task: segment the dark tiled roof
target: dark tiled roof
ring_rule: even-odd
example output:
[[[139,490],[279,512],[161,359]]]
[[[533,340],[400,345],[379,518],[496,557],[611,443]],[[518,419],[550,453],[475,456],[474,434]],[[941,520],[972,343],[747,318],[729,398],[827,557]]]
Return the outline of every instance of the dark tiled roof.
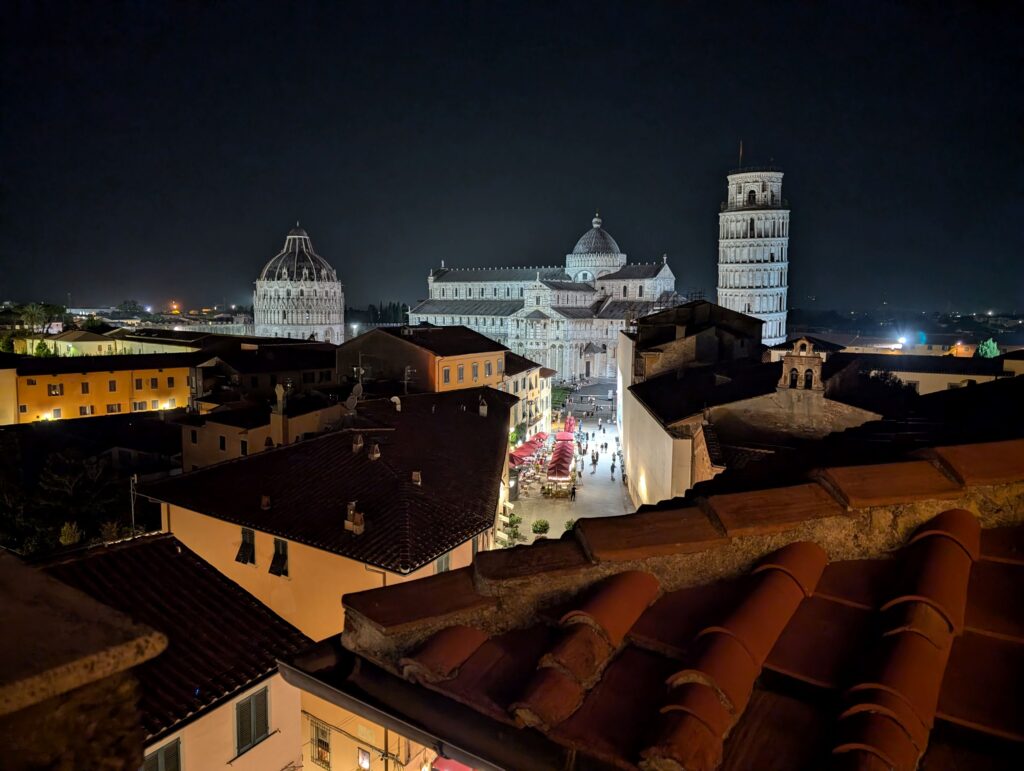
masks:
[[[651,301],[608,300],[600,301],[593,306],[594,317],[604,319],[616,319],[637,318],[648,314],[662,307],[662,303]]]
[[[734,571],[719,580],[692,585],[678,574],[690,551],[707,551],[713,560],[730,548],[697,533],[694,550],[678,519],[643,528],[641,516],[581,520],[574,534],[554,543],[478,555],[461,598],[446,596],[448,620],[418,606],[434,593],[424,580],[387,588],[345,596],[346,629],[363,629],[362,613],[405,641],[392,648],[376,648],[369,638],[342,636],[358,662],[348,685],[356,696],[371,688],[388,713],[413,722],[451,746],[501,763],[504,751],[540,733],[565,754],[532,767],[684,768],[688,771],[842,767],[934,771],[949,769],[952,754],[964,768],[987,767],[984,758],[1017,756],[1024,737],[1024,696],[1018,681],[1024,669],[1024,607],[1016,600],[1024,587],[1024,557],[1013,548],[1023,542],[1021,524],[983,531],[975,513],[951,508],[934,517],[921,517],[896,540],[892,556],[830,560],[828,551],[808,540],[777,541],[753,561],[745,554]],[[817,487],[763,500],[719,501],[713,510],[737,537],[798,529],[807,519],[845,521],[837,502]],[[486,604],[503,593],[502,580],[522,598],[528,585],[535,603],[528,613]],[[608,526],[611,550],[598,558],[586,527]],[[570,576],[588,570],[588,560],[572,549],[576,539],[605,567],[573,582]],[[411,712],[410,681],[435,709]],[[556,591],[539,586],[575,585],[552,603]],[[1016,485],[1024,479],[1024,461],[1016,463]],[[501,749],[483,738],[500,732]],[[502,565],[498,575],[486,565],[494,558]],[[516,612],[520,622],[494,623]],[[978,450],[988,459],[1000,451]],[[846,548],[829,542],[830,553]]]
[[[529,370],[541,367],[539,363],[533,361],[512,351],[506,352],[505,367],[505,374],[508,376],[513,376]]]
[[[844,346],[824,339],[808,335],[791,334],[787,341],[771,346],[772,350],[788,351],[792,350],[794,344],[797,340],[804,339],[811,343],[816,351],[835,352],[843,350]]]
[[[560,291],[574,291],[592,293],[596,292],[595,288],[589,284],[585,283],[569,281],[561,281],[543,280],[542,283],[548,288]]]
[[[563,317],[577,319],[594,318],[594,312],[592,307],[556,306],[552,306],[551,311],[559,314]]]
[[[648,279],[657,277],[660,272],[666,267],[666,263],[635,263],[625,265],[615,272],[598,277],[596,280],[601,281],[627,279]]]
[[[320,369],[333,369],[336,365],[336,353],[338,346],[327,343],[316,343],[312,344],[276,346],[272,345],[262,346],[257,350],[233,350],[218,354],[217,358],[235,371],[244,374]]]
[[[206,413],[189,415],[179,422],[199,426],[209,423],[247,429],[268,425],[270,421],[271,406],[269,402],[260,401],[256,402],[246,402],[238,405],[218,407]],[[320,394],[313,392],[293,395],[286,400],[285,413],[288,417],[297,417],[332,405],[332,401]]]
[[[202,360],[202,355],[198,352],[184,353],[128,354],[93,356],[51,357],[23,357],[17,363],[18,375],[43,375],[94,372],[193,367]]]
[[[201,713],[215,707],[276,671],[276,659],[292,655],[312,642],[245,591],[168,534],[157,534],[103,546],[93,547],[48,561],[40,567],[52,576],[168,636],[168,650],[134,670],[141,684],[141,709],[148,742],[155,741]]]
[[[534,310],[527,314],[522,318],[531,319],[548,319],[551,317],[539,310]]]
[[[725,404],[774,392],[781,374],[782,363],[755,364],[734,371],[730,380],[719,385],[716,373],[711,368],[699,367],[665,373],[629,387],[633,394],[662,425],[666,426],[695,414],[707,407]]]
[[[829,357],[829,362],[834,368],[849,365],[857,366],[861,371],[881,370],[895,372],[906,372],[996,376],[1002,375],[1004,370],[1002,361],[998,358],[939,356],[904,354],[876,354],[838,353]]]
[[[410,314],[434,314],[480,316],[511,316],[523,308],[525,303],[521,300],[480,299],[468,300],[447,300],[427,299],[410,310]]]
[[[145,496],[403,574],[412,572],[493,525],[503,467],[507,451],[508,411],[517,398],[486,387],[401,397],[401,412],[387,398],[359,403],[360,425],[147,485],[141,491]],[[358,536],[344,529],[347,503],[354,501],[365,519],[365,531]],[[489,406],[486,418],[479,415],[479,399],[484,398]],[[369,453],[374,443],[380,447],[380,459],[372,460]],[[353,441],[357,434],[364,438],[363,448],[355,452]],[[260,505],[262,495],[270,496],[271,507],[264,511]],[[420,471],[423,481],[419,486],[412,481],[412,471]]]
[[[467,354],[503,351],[507,350],[505,346],[465,326],[437,326],[423,324],[415,326],[406,326],[376,330],[375,333],[387,334],[430,351],[439,356],[455,356]]]
[[[160,342],[200,348],[206,350],[219,347],[236,347],[244,344],[297,345],[306,344],[306,340],[244,335],[236,335],[195,331],[152,328],[125,328],[116,329],[106,335],[111,338],[144,342]]]
[[[491,282],[512,281],[516,282],[535,281],[539,273],[540,280],[571,281],[563,266],[543,266],[537,267],[477,268],[455,269],[435,269],[433,276],[434,282]]]

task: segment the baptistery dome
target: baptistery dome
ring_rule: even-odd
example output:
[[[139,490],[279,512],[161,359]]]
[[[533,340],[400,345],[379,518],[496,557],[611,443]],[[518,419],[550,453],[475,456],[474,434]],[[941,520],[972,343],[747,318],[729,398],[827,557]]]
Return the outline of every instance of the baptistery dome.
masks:
[[[255,333],[260,336],[282,337],[340,343],[344,341],[344,301],[343,288],[333,267],[315,251],[308,233],[297,225],[287,235],[283,249],[265,265],[258,278],[254,295]]]
[[[590,230],[583,234],[576,244],[572,253],[577,255],[592,254],[620,254],[620,249],[615,239],[602,228],[603,221],[599,216],[595,216]]]

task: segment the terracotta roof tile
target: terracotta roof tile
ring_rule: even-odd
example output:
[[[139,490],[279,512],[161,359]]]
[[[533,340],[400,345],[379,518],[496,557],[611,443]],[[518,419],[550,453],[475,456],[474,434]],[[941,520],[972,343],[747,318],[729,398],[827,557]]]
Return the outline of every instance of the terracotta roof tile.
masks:
[[[981,546],[981,529],[977,518],[970,512],[963,509],[950,509],[942,512],[918,528],[908,542],[914,543],[930,536],[936,535],[948,538],[959,544],[973,561],[979,559]]]
[[[434,634],[421,648],[415,656],[401,659],[399,662],[404,678],[430,682],[447,679],[456,674],[458,669],[488,638],[487,634],[475,628],[459,625],[455,625],[443,629]]]
[[[875,559],[849,560],[829,563],[824,570],[815,592],[817,596],[825,597],[834,601],[867,609],[876,609],[886,598],[886,593],[891,584],[893,572],[900,567],[895,560]]]
[[[799,585],[805,596],[810,597],[814,592],[817,585],[828,562],[828,556],[820,546],[811,542],[795,542],[785,546],[761,560],[751,573],[756,574],[769,570],[778,570],[789,576]]]
[[[956,498],[960,493],[960,486],[945,476],[929,462],[924,460],[898,463],[826,468],[823,473],[824,479],[833,486],[852,508],[864,508],[910,502],[915,500]]]
[[[706,501],[723,525],[729,537],[774,533],[792,529],[809,520],[842,515],[844,511],[837,501],[815,482],[788,487],[713,496]]]
[[[561,618],[562,625],[582,623],[590,625],[602,633],[612,646],[619,647],[626,634],[647,608],[657,597],[660,590],[658,579],[649,573],[638,571],[624,571],[603,580],[578,609],[571,610]]]
[[[621,561],[704,551],[727,542],[697,507],[691,507],[665,511],[648,512],[616,517],[582,519],[576,522],[576,529],[588,554],[597,561]]]
[[[629,638],[637,644],[675,658],[681,658],[701,630],[719,620],[731,611],[746,594],[752,583],[748,576],[740,579],[722,581],[682,589],[667,593],[646,610],[629,633]]]
[[[972,568],[968,590],[968,598],[965,625],[971,630],[1024,643],[1024,565],[1019,564],[979,561]]]
[[[1024,480],[1024,439],[1016,439],[1008,441],[962,445],[936,448],[934,452],[962,483],[969,485],[985,485],[1002,484]]]
[[[703,721],[686,712],[672,712],[660,717],[657,736],[654,744],[643,751],[642,756],[647,762],[640,767],[653,771],[664,768],[680,768],[686,771],[713,771],[721,764],[723,749],[722,738],[711,731]],[[670,761],[677,765],[666,765],[663,761]]]
[[[803,590],[792,578],[778,570],[769,570],[761,574],[760,579],[742,602],[720,623],[706,628],[699,634],[723,633],[733,636],[748,653],[759,670],[769,653],[804,598]]]
[[[613,648],[604,636],[588,625],[575,623],[566,629],[554,647],[540,659],[539,666],[556,668],[569,675],[582,685],[589,688],[604,667],[613,652]]]
[[[694,682],[705,684],[715,689],[724,705],[734,714],[741,713],[749,700],[753,685],[759,673],[759,668],[742,644],[729,634],[715,633],[702,636],[690,666],[675,673],[668,678],[667,683],[671,688]]]
[[[468,567],[445,572],[414,581],[344,595],[342,600],[346,610],[355,611],[379,627],[393,631],[413,624],[463,611],[486,608],[496,604],[496,599],[478,594],[473,585],[472,569]]]
[[[905,732],[919,752],[924,752],[928,744],[929,729],[916,715],[905,700],[889,692],[878,689],[868,689],[854,693],[855,699],[839,716],[841,720],[859,713],[869,713],[887,716],[898,724]]]
[[[861,690],[881,689],[901,698],[908,704],[922,723],[931,728],[934,718],[938,698],[949,649],[939,649],[923,637],[913,633],[905,633],[884,638],[871,670],[875,676],[869,676],[851,689],[851,695]]]
[[[543,667],[535,672],[529,682],[522,698],[512,704],[510,708],[518,724],[535,727],[540,727],[547,730],[563,721],[579,708],[582,703],[585,691],[577,681],[560,671],[550,667]]]
[[[932,535],[907,547],[904,551],[902,576],[896,586],[894,595],[880,607],[883,611],[900,604],[910,602],[922,602],[930,605],[943,615],[952,630],[959,634],[963,628],[968,589],[968,584],[972,563],[970,558],[958,544],[948,538]]]
[[[928,604],[921,602],[907,602],[893,606],[884,616],[883,625],[886,630],[882,636],[891,636],[908,632],[916,633],[928,640],[937,648],[942,648],[951,644],[950,626],[944,615]]]
[[[982,559],[986,560],[1024,564],[1024,527],[1012,526],[982,530],[981,536],[981,549]]]
[[[893,771],[912,771],[916,768],[919,752],[906,733],[897,722],[886,716],[862,711],[840,721],[840,741],[832,752],[837,754],[858,750],[873,754],[884,760]]]
[[[1020,742],[1024,739],[1024,645],[968,631],[954,641],[942,686],[937,715],[948,721],[980,731]]]
[[[850,663],[861,658],[871,628],[873,613],[869,610],[816,596],[802,602],[765,662],[765,668],[821,687],[838,688],[848,683]]]
[[[831,767],[836,771],[893,771],[893,767],[875,753],[864,750],[852,749],[837,755]]]
[[[683,684],[673,689],[668,700],[661,709],[661,713],[684,712],[691,714],[705,724],[714,735],[724,738],[735,721],[735,716],[725,707],[714,689],[701,683],[692,682]]]

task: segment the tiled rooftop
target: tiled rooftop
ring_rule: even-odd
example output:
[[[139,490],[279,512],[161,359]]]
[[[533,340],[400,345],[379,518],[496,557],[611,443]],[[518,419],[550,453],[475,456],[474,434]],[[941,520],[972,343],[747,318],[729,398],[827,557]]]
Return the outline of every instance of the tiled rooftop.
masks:
[[[850,470],[830,467],[798,486],[711,497],[687,508],[583,521],[559,540],[480,555],[445,593],[446,617],[420,606],[438,592],[424,580],[388,588],[345,595],[346,627],[342,642],[357,658],[338,657],[335,669],[310,672],[360,699],[371,680],[385,711],[408,721],[409,698],[388,700],[410,680],[433,699],[434,709],[416,713],[419,728],[470,754],[484,751],[472,714],[486,719],[507,745],[533,741],[537,731],[562,753],[533,767],[653,769],[814,769],[830,767],[910,769],[1003,768],[983,763],[1021,752],[1024,730],[1024,604],[1024,441],[939,449],[928,464],[938,477],[920,471],[919,461]],[[978,487],[958,481],[995,456],[1014,458]],[[485,755],[498,765],[513,761],[492,746]],[[913,482],[886,494],[905,469]]]
[[[508,411],[517,398],[487,387],[400,397],[400,412],[390,399],[360,401],[350,427],[254,455],[226,462],[140,488],[145,496],[331,552],[398,573],[410,573],[493,525],[507,449]],[[357,535],[344,527],[350,501],[365,520],[365,531]],[[481,399],[487,403],[486,417],[480,414]],[[261,507],[262,496],[269,496],[269,507]]]
[[[454,356],[467,354],[493,352],[508,350],[505,346],[465,326],[434,326],[427,324],[389,328],[379,328],[376,333],[387,334],[430,351],[439,356]]]
[[[135,669],[141,685],[141,711],[149,742],[156,741],[198,714],[223,702],[275,672],[277,659],[296,654],[312,641],[188,549],[170,534],[155,534],[103,546],[92,547],[49,560],[40,567],[51,576],[165,635],[169,641],[166,651]]]

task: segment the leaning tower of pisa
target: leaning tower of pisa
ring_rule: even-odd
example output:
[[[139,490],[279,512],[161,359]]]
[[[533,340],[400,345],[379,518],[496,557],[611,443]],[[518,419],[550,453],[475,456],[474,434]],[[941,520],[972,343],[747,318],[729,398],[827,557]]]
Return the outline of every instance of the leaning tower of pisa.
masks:
[[[728,174],[727,196],[719,214],[718,305],[751,315],[763,321],[762,341],[766,346],[786,341],[788,264],[789,208],[781,196],[783,172],[775,167],[749,167],[736,170]]]

